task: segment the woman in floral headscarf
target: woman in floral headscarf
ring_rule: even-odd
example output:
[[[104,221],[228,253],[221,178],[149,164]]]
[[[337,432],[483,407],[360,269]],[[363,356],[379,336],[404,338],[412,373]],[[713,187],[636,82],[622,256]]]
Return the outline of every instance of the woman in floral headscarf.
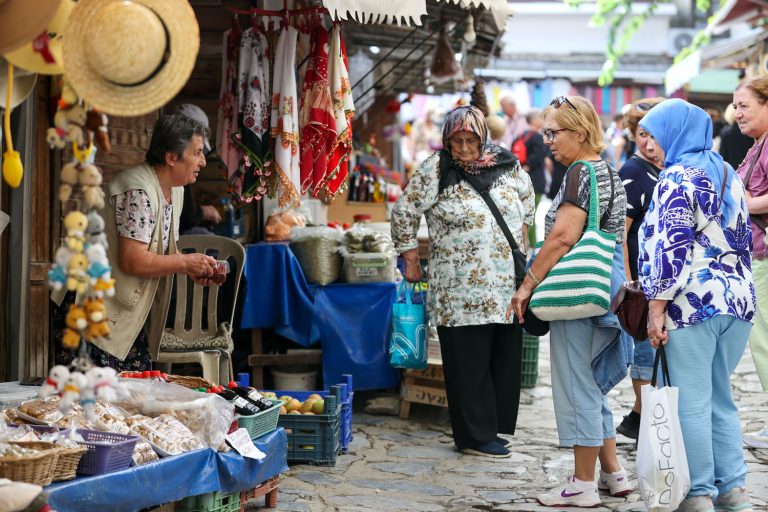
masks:
[[[458,107],[447,115],[443,129],[443,149],[426,159],[414,174],[392,213],[392,234],[396,249],[405,259],[405,278],[410,282],[421,282],[422,272],[417,253],[417,232],[422,215],[426,216],[430,236],[428,312],[431,324],[436,326],[440,340],[450,417],[456,446],[462,453],[499,458],[509,457],[508,442],[496,434],[514,434],[518,410],[521,378],[522,338],[520,327],[505,319],[506,307],[515,291],[515,275],[511,248],[505,236],[478,190],[488,190],[521,250],[525,251],[528,227],[534,220],[534,194],[531,182],[514,155],[501,147],[487,143],[488,128],[482,112],[474,106]]]

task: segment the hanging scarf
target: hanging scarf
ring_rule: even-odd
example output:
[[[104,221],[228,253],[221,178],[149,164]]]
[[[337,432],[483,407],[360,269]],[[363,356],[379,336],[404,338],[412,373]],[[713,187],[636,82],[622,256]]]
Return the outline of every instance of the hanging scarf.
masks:
[[[311,192],[316,196],[320,186],[325,180],[327,171],[328,157],[332,150],[336,137],[334,112],[328,80],[328,49],[329,33],[319,24],[311,34],[310,51],[303,87],[300,118],[301,134],[301,193]]]
[[[299,137],[297,94],[297,87],[295,75],[295,60],[298,31],[293,27],[288,25],[280,34],[275,55],[274,83],[272,91],[271,134],[275,138],[274,167],[278,175],[280,188],[279,207],[298,206],[300,202],[298,191],[300,187],[300,157],[298,149]]]
[[[334,112],[336,137],[333,148],[328,160],[326,180],[321,186],[325,190],[327,198],[333,198],[340,191],[348,176],[348,158],[352,151],[352,128],[351,121],[354,116],[354,107],[346,60],[346,50],[340,36],[340,26],[335,24],[331,36],[331,50],[329,56],[329,68],[328,73]]]
[[[223,37],[222,64],[222,80],[220,89],[216,144],[218,151],[228,173],[228,179],[231,180],[238,169],[241,157],[240,153],[231,141],[230,136],[238,131],[239,93],[238,69],[239,63],[240,29],[235,22],[233,27],[225,32]],[[233,192],[240,195],[239,179]]]
[[[447,114],[443,128],[443,148],[440,152],[439,161],[439,176],[438,193],[459,183],[463,180],[467,180],[476,190],[480,191],[488,189],[500,178],[507,173],[515,170],[519,161],[511,152],[501,147],[487,142],[488,130],[484,115],[479,109],[473,106],[463,106],[455,109]],[[472,162],[464,162],[454,159],[450,151],[450,138],[456,133],[461,131],[472,132],[480,138],[480,154],[478,159]]]

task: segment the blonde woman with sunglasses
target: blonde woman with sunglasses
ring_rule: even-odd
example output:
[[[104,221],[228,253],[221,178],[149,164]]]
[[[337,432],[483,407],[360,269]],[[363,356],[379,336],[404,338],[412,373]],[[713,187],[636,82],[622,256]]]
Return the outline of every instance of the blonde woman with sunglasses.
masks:
[[[536,497],[542,505],[557,507],[594,507],[602,504],[598,491],[604,489],[613,496],[625,496],[634,490],[617,458],[613,417],[605,394],[626,376],[627,360],[617,319],[611,312],[602,316],[550,322],[550,346],[553,400],[560,444],[574,450],[575,470],[567,481]],[[557,97],[543,112],[544,122],[543,133],[545,141],[557,161],[570,167],[545,219],[545,240],[523,283],[512,299],[508,312],[516,314],[521,324],[533,290],[561,258],[566,255],[581,237],[586,227],[590,200],[590,172],[588,167],[578,161],[587,161],[594,168],[598,187],[600,228],[616,236],[612,281],[612,288],[616,289],[624,281],[623,242],[626,207],[625,191],[617,173],[599,156],[605,147],[599,118],[591,103],[581,96]],[[601,463],[600,480],[595,482],[595,471],[598,457]]]

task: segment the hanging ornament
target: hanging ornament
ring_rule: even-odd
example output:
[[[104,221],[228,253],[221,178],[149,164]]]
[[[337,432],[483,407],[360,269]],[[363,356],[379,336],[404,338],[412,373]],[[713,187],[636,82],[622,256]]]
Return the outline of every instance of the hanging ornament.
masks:
[[[7,149],[3,156],[3,161],[2,170],[3,178],[10,187],[16,188],[20,185],[23,175],[23,167],[19,153],[13,149],[10,120],[11,108],[6,108],[4,112],[4,126]],[[7,81],[8,79],[6,105],[11,105],[13,94],[13,74],[14,68],[12,64],[8,63]]]

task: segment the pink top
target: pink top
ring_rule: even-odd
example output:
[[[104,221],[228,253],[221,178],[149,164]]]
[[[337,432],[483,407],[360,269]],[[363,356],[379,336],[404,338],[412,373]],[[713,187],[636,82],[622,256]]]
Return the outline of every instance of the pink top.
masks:
[[[768,194],[768,148],[764,148],[755,166],[749,181],[745,186],[750,195],[754,197],[760,196]],[[754,223],[751,223],[753,248],[753,258],[760,260],[764,259],[768,256],[767,251],[764,231]],[[757,156],[760,145],[757,141],[748,152],[737,171],[742,180],[744,180],[752,162]],[[768,215],[761,215],[762,218],[768,222]]]

